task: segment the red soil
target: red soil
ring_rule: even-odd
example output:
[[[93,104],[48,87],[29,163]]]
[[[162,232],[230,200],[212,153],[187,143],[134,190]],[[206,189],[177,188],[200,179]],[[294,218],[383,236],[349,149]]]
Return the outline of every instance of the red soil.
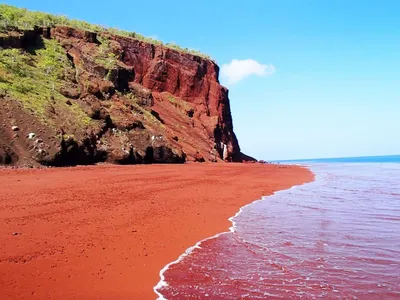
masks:
[[[283,189],[312,180],[313,176],[308,170],[298,167],[251,164],[190,164],[184,165],[112,166],[79,167],[75,168],[18,170],[0,169],[0,299],[156,299],[152,289],[159,280],[159,272],[167,263],[176,259],[186,249],[200,240],[226,230],[231,225],[227,218],[236,213],[241,206],[277,190]]]

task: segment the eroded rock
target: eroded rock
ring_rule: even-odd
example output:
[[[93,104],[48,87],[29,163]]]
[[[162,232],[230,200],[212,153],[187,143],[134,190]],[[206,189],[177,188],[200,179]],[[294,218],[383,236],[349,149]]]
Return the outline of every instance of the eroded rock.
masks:
[[[196,161],[238,161],[252,159],[241,154],[237,139],[234,134],[227,89],[218,82],[219,68],[212,60],[132,38],[117,36],[107,33],[100,34],[62,26],[51,28],[36,29],[35,33],[19,32],[17,38],[0,39],[0,46],[23,48],[25,44],[34,44],[41,39],[54,39],[59,42],[72,66],[71,70],[66,71],[63,78],[64,82],[59,91],[62,96],[62,106],[57,103],[61,96],[51,95],[51,104],[45,108],[45,116],[32,117],[30,131],[35,130],[46,143],[36,143],[34,151],[30,148],[36,136],[35,132],[21,130],[21,140],[16,151],[4,151],[0,153],[2,162],[16,162],[20,156],[25,158],[33,152],[37,153],[34,159],[44,165],[58,166],[95,163],[106,161],[123,164],[140,163],[181,163],[187,160]],[[42,123],[47,117],[45,128],[40,127]]]

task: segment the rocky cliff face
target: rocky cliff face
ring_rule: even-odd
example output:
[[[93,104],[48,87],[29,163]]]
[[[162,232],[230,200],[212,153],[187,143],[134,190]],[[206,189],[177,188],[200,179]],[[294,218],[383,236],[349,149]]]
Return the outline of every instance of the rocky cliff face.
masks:
[[[187,161],[239,161],[252,159],[241,154],[233,128],[227,89],[219,84],[218,78],[219,68],[213,61],[194,55],[130,38],[104,33],[97,34],[68,27],[59,26],[51,28],[37,28],[32,31],[21,31],[11,29],[0,37],[0,46],[4,62],[0,64],[0,96],[3,103],[0,113],[2,125],[0,129],[0,163],[18,164],[36,162],[46,165],[65,165],[86,164],[106,161],[116,163],[179,163]],[[28,66],[25,76],[13,67],[19,59]],[[26,86],[19,86],[17,81],[22,82],[26,81]]]

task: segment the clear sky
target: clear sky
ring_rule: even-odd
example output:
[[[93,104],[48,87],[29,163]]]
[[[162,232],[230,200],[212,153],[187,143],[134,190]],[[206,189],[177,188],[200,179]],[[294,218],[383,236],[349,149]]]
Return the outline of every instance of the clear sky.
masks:
[[[1,2],[31,9],[60,14],[98,24],[133,31],[204,52],[213,57],[222,68],[221,82],[229,88],[235,130],[243,152],[264,160],[395,154],[400,154],[400,0],[365,1],[357,0],[258,0],[237,1],[217,0],[210,1],[164,0],[143,1],[121,0],[106,1],[98,0],[15,0]]]

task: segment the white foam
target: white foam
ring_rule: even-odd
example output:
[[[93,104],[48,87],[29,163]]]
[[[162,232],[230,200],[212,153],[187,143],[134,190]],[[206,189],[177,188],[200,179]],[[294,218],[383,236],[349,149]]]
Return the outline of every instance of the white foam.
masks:
[[[204,242],[218,237],[224,234],[236,232],[236,222],[233,220],[238,216],[239,216],[246,207],[254,204],[260,201],[264,201],[266,198],[274,196],[282,192],[287,192],[304,184],[296,185],[288,189],[281,190],[273,192],[270,196],[262,196],[261,199],[256,200],[246,205],[242,206],[236,214],[228,219],[233,225],[229,228],[229,231],[225,232],[219,233],[211,237],[209,237],[198,242],[193,246],[188,248],[183,254],[179,256],[176,260],[169,263],[159,272],[160,280],[157,285],[153,287],[154,292],[156,293],[158,297],[157,300],[167,300],[158,290],[163,287],[167,287],[168,283],[166,282],[164,274],[169,268],[169,267],[178,263],[184,259],[184,258],[192,253],[194,249],[201,249],[200,245]]]
[[[178,259],[174,261],[169,263],[159,272],[160,280],[157,285],[153,288],[154,291],[158,296],[157,300],[168,300],[157,290],[162,288],[163,287],[167,287],[168,283],[166,282],[164,274],[167,269],[172,265],[179,263],[182,260],[187,256],[192,253],[194,249],[201,249],[200,245],[204,242],[211,239],[216,238],[221,235],[228,233],[229,232],[223,232],[215,235],[211,237],[209,237],[198,242],[193,246],[186,249],[184,253],[178,257]]]

